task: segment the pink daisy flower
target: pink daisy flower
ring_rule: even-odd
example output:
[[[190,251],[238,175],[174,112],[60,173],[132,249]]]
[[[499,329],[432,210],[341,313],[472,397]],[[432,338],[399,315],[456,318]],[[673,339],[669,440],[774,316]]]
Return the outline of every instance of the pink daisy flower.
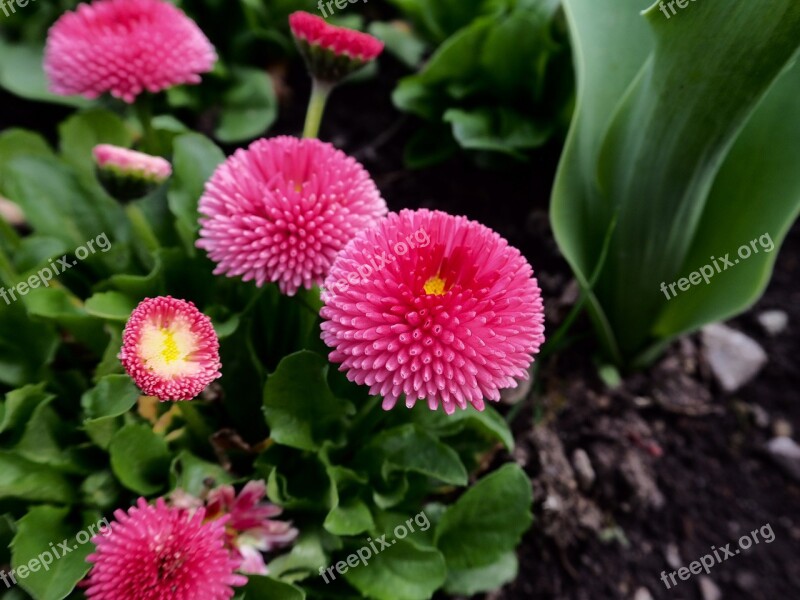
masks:
[[[419,399],[426,399],[432,411],[442,404],[448,415],[470,403],[478,410],[484,410],[484,399],[498,401],[501,389],[512,388],[528,376],[528,368],[544,340],[543,305],[538,284],[526,259],[495,232],[476,222],[437,211],[405,211],[390,215],[376,227],[362,232],[339,254],[325,283],[322,338],[331,349],[330,360],[337,363],[351,381],[370,386],[370,393],[384,396],[383,408],[389,410],[403,394],[409,408]]]
[[[86,558],[93,566],[88,575],[86,594],[92,600],[227,600],[235,594],[232,587],[246,584],[248,579],[234,573],[238,562],[225,547],[225,519],[206,522],[203,508],[193,514],[181,509],[167,507],[163,499],[158,499],[155,506],[148,505],[144,498],[140,498],[135,506],[126,511],[118,510],[114,513],[116,520],[108,530],[92,538],[97,550]]]
[[[365,169],[355,160],[327,143],[314,139],[299,139],[285,136],[255,141],[247,150],[240,149],[219,167],[208,182],[199,203],[201,229],[197,247],[204,249],[217,265],[214,273],[243,277],[244,281],[254,280],[259,288],[266,282],[277,282],[283,294],[294,295],[301,286],[307,289],[322,282],[338,252],[361,230],[376,223],[387,211],[386,204]]]
[[[130,316],[123,334],[123,345],[119,357],[125,369],[145,394],[157,397],[161,400],[189,400],[195,397],[220,375],[219,343],[210,319],[199,311],[193,303],[167,296],[146,299],[140,303]]]
[[[267,570],[262,553],[271,551],[291,543],[299,533],[288,522],[273,520],[283,512],[278,506],[265,502],[266,486],[263,481],[249,481],[237,496],[233,486],[225,485],[216,488],[210,492],[206,501],[207,519],[214,519],[228,514],[229,519],[226,525],[229,546],[241,561],[239,570],[245,573],[265,575]]]
[[[200,74],[211,70],[217,58],[214,48],[196,24],[179,9],[164,0],[96,0],[90,4],[82,4],[74,11],[63,14],[49,31],[45,51],[44,67],[52,92],[62,95],[81,95],[88,98],[96,98],[107,92],[131,104],[144,90],[154,93],[176,85],[200,83]]]
[[[340,80],[350,73],[375,60],[382,52],[384,48],[383,42],[368,34],[342,27],[330,25],[323,18],[299,10],[289,16],[290,27],[300,52],[313,76],[322,81],[336,82]]]

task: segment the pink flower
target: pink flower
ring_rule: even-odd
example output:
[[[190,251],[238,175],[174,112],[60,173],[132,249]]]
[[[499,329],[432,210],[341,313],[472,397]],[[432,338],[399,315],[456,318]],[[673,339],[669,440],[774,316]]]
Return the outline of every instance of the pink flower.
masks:
[[[382,52],[384,48],[383,42],[368,34],[342,27],[330,25],[322,18],[303,11],[299,11],[290,15],[289,20],[290,26],[299,50],[313,76],[322,81],[338,81],[353,71],[376,59]]]
[[[266,495],[266,487],[263,481],[249,481],[237,496],[232,485],[223,485],[210,492],[206,501],[207,519],[213,519],[228,515],[229,519],[226,526],[229,546],[241,561],[239,568],[240,572],[267,575],[267,570],[262,554],[289,544],[296,538],[298,531],[289,523],[272,519],[282,513],[282,508],[262,501]]]
[[[232,587],[246,584],[248,579],[234,573],[238,562],[225,547],[225,519],[204,522],[204,509],[200,509],[193,514],[181,509],[167,507],[163,499],[158,499],[155,506],[148,505],[144,498],[140,498],[135,506],[126,511],[118,510],[114,513],[116,521],[106,531],[92,538],[97,550],[86,558],[93,566],[88,575],[86,596],[94,600],[227,600],[235,594]]]
[[[128,149],[107,144],[101,144],[94,147],[93,156],[98,167],[111,171],[120,176],[132,176],[155,183],[162,183],[172,175],[172,165],[165,159]]]
[[[255,141],[247,150],[240,149],[218,168],[207,184],[199,205],[201,231],[196,246],[206,250],[217,266],[214,273],[243,277],[244,281],[254,280],[259,288],[266,282],[277,282],[283,294],[294,295],[301,286],[307,289],[322,282],[338,252],[361,230],[376,223],[387,211],[385,203],[365,169],[356,161],[331,145],[315,139],[297,139],[290,136]]]
[[[146,299],[140,303],[130,316],[123,334],[123,346],[118,356],[126,370],[145,394],[155,396],[162,400],[190,400],[204,390],[212,381],[220,376],[219,343],[210,319],[199,311],[193,303],[167,296]]]
[[[484,409],[484,399],[498,401],[502,388],[512,388],[528,376],[527,370],[544,339],[543,306],[538,284],[526,259],[499,235],[478,223],[436,211],[404,211],[391,215],[378,226],[360,233],[338,256],[325,283],[322,338],[332,349],[330,360],[337,363],[351,381],[370,386],[370,393],[384,396],[383,408],[391,409],[403,394],[408,407],[425,398],[433,411],[442,403],[448,414],[471,403],[478,410]]]
[[[44,66],[52,92],[63,95],[79,95],[95,99],[106,92],[131,104],[144,90],[154,93],[179,84],[200,82],[200,74],[211,70],[217,58],[213,46],[195,23],[179,9],[164,0],[96,0],[90,4],[82,4],[74,11],[63,14],[49,31],[45,52]]]

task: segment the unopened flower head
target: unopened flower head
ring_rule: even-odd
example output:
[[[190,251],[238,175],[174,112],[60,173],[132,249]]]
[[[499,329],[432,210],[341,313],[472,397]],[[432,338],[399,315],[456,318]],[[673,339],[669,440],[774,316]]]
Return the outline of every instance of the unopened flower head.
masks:
[[[324,19],[306,12],[298,11],[289,16],[290,26],[298,47],[312,76],[320,81],[336,83],[349,74],[373,61],[380,55],[384,48],[383,42],[368,34],[329,24]]]
[[[469,404],[483,411],[484,399],[498,401],[501,389],[516,387],[520,379],[528,378],[528,368],[544,340],[544,315],[540,290],[528,261],[499,235],[479,223],[437,211],[402,211],[383,220],[378,226],[362,232],[338,256],[324,285],[331,291],[324,297],[322,338],[333,350],[329,356],[352,381],[370,386],[370,393],[384,396],[384,409],[391,409],[403,394],[409,407],[424,398],[432,410],[441,404],[448,414]],[[336,285],[378,255],[388,257],[387,263],[367,277],[351,277],[347,286]]]
[[[94,147],[93,152],[99,180],[112,197],[122,201],[126,201],[143,197],[163,183],[169,178],[172,172],[171,164],[165,159],[124,148],[107,144],[101,144]]]
[[[106,92],[131,104],[143,91],[156,92],[178,85],[199,83],[201,74],[211,70],[217,58],[213,46],[194,22],[172,4],[164,0],[96,0],[90,4],[80,4],[77,9],[63,14],[49,31],[45,51],[44,67],[51,91],[61,95],[80,95],[95,99]]]
[[[211,521],[205,521],[205,511],[201,508],[193,513],[179,508],[169,508],[161,498],[153,506],[141,497],[135,506],[126,511],[117,510],[109,530],[93,538],[97,550],[86,558],[93,565],[88,576],[86,594],[91,600],[227,600],[234,595],[233,587],[246,584],[247,579],[235,573],[238,562],[225,547],[225,518]]]
[[[214,273],[242,277],[244,281],[254,281],[259,287],[269,282],[277,282],[283,294],[294,295],[301,286],[308,289],[322,282],[339,251],[361,230],[375,224],[387,211],[386,204],[366,170],[355,160],[327,143],[314,139],[299,139],[285,136],[255,141],[247,150],[240,149],[218,168],[207,184],[199,205],[201,229],[197,247],[204,249],[217,265]]]
[[[157,397],[161,400],[189,400],[195,397],[215,379],[220,377],[219,342],[210,319],[198,310],[193,303],[167,296],[143,300],[132,313],[124,330],[122,347],[119,357],[126,370],[145,394]]]

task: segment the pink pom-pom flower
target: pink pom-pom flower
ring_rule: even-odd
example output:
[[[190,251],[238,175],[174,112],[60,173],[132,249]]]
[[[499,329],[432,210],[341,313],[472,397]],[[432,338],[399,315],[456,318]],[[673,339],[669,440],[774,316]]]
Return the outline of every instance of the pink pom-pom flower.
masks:
[[[266,486],[264,481],[249,481],[237,495],[233,487],[229,485],[220,486],[210,491],[206,501],[207,519],[215,519],[226,515],[230,517],[226,525],[228,545],[241,562],[237,569],[243,573],[264,575],[268,573],[262,553],[271,551],[291,543],[298,536],[298,531],[287,522],[274,519],[282,513],[281,507],[263,501],[266,496]]]
[[[383,42],[368,34],[342,27],[338,27],[330,24],[320,17],[303,11],[298,11],[289,16],[290,27],[299,50],[313,76],[320,81],[336,82],[358,69],[375,60],[382,52],[384,48]]]
[[[126,371],[145,394],[157,397],[161,400],[189,400],[195,397],[220,375],[219,342],[210,319],[198,310],[193,303],[167,296],[146,299],[140,303],[130,316],[123,334],[123,344],[119,357]]]
[[[340,253],[325,282],[322,338],[331,349],[330,360],[337,363],[351,381],[370,386],[370,393],[384,396],[383,408],[389,410],[403,394],[409,408],[419,399],[426,399],[430,409],[436,410],[441,402],[448,415],[470,403],[478,410],[484,410],[484,399],[498,401],[501,389],[517,387],[518,380],[528,378],[528,368],[544,340],[544,315],[540,290],[530,265],[519,252],[492,230],[476,222],[437,211],[402,211],[383,220],[378,226],[362,232]]]
[[[179,508],[169,508],[162,498],[153,506],[140,497],[136,506],[130,508],[127,513],[121,510],[115,511],[115,521],[106,529],[92,539],[97,549],[86,558],[93,565],[88,576],[86,594],[91,600],[227,600],[234,595],[233,587],[247,584],[247,578],[234,573],[239,561],[225,548],[225,525],[227,518],[205,522],[205,510],[201,508],[193,513]]]
[[[44,66],[51,92],[62,95],[79,95],[94,99],[107,92],[129,103],[145,90],[153,93],[181,84],[195,84],[200,82],[200,74],[211,70],[217,58],[214,48],[196,24],[179,9],[165,0],[95,0],[61,16],[49,31],[45,51]]]
[[[206,250],[211,260],[217,264],[214,273],[231,277],[242,276],[244,281],[254,280],[259,288],[266,282],[277,282],[283,294],[294,295],[300,287],[310,288],[321,283],[338,253],[359,231],[376,223],[387,211],[386,204],[366,170],[355,160],[327,143],[314,139],[300,139],[284,136],[256,141],[247,149],[239,149],[220,166],[207,183],[199,204],[201,230],[196,246]]]

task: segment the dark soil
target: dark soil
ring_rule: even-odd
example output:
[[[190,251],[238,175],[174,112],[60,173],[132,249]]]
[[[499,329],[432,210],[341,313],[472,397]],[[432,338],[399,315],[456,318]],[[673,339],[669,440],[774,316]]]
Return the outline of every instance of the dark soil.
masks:
[[[732,325],[752,336],[766,349],[771,361],[755,380],[732,397],[719,392],[708,373],[695,339],[676,343],[662,362],[648,372],[629,378],[619,390],[607,391],[593,369],[591,346],[576,345],[546,363],[534,392],[513,422],[519,446],[514,456],[531,475],[536,493],[535,524],[520,546],[520,575],[515,582],[486,599],[631,599],[645,587],[654,599],[700,600],[699,575],[668,590],[660,580],[661,571],[674,572],[666,556],[677,553],[681,567],[699,558],[755,529],[770,523],[776,537],[772,544],[760,544],[712,569],[711,577],[727,599],[800,599],[800,515],[800,487],[775,466],[762,448],[779,418],[800,430],[800,375],[794,365],[800,349],[796,328],[800,327],[800,228],[796,227],[782,248],[772,283],[761,302]],[[406,170],[402,158],[405,142],[421,124],[395,110],[389,96],[404,68],[386,57],[378,79],[342,87],[333,94],[320,136],[357,157],[372,174],[392,209],[428,207],[469,216],[495,229],[528,256],[542,285],[549,317],[560,318],[562,297],[572,277],[557,249],[547,219],[548,198],[561,142],[538,151],[527,164],[511,164],[499,170],[481,170],[465,155],[422,171]],[[65,109],[22,102],[0,93],[3,123],[37,129],[53,140],[56,123],[68,113]],[[269,134],[300,132],[309,85],[299,63],[289,69],[280,121]],[[599,478],[584,492],[578,490],[568,462],[561,460],[580,448],[588,452]],[[789,329],[776,337],[767,337],[754,318],[761,310],[776,308],[789,314]],[[755,426],[749,407],[757,405],[765,410],[770,422]],[[670,400],[665,390],[673,390],[688,406],[676,409]],[[559,511],[547,500],[552,492],[564,503]]]

